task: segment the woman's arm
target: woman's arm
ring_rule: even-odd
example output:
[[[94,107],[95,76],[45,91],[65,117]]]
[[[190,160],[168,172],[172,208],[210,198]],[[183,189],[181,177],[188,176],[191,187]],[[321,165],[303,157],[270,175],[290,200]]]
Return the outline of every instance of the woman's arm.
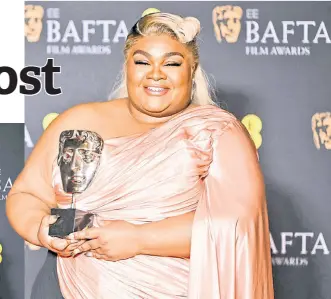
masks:
[[[145,224],[136,225],[122,220],[99,220],[99,227],[95,227],[73,233],[68,238],[72,240],[88,240],[77,248],[74,254],[85,253],[96,258],[112,261],[116,261],[133,257],[140,254],[149,255],[171,257],[190,258],[191,235],[193,220],[195,213],[194,211],[178,216],[172,217],[156,222]]]
[[[40,242],[38,237],[38,233],[40,226],[43,217],[50,214],[50,207],[44,202],[35,196],[33,195],[22,192],[15,193],[15,192],[10,193],[7,199],[6,204],[6,213],[9,221],[14,230],[25,240],[35,245],[40,246],[44,246]]]
[[[195,221],[192,231],[192,241],[190,263],[190,270],[189,297],[216,299],[220,298],[235,299],[273,299],[273,287],[267,207],[263,174],[257,158],[256,148],[247,130],[238,119],[229,122],[218,137],[214,139],[213,148],[213,161],[209,169],[208,175],[205,180],[206,191],[201,199],[195,214]]]
[[[139,248],[139,254],[174,257],[186,258],[190,258],[191,237],[192,227],[195,211],[178,216],[172,217],[156,222],[140,225],[138,226],[138,230],[140,243]]]
[[[87,113],[86,105],[79,105],[68,110],[55,119],[40,138],[29,158],[26,162],[24,168],[15,181],[8,195],[6,202],[6,213],[9,221],[14,230],[24,239],[33,244],[39,246],[43,246],[38,238],[38,233],[43,217],[50,214],[50,209],[56,206],[55,194],[52,185],[52,165],[58,153],[58,145],[60,133],[64,130],[72,127],[74,125],[79,126]]]

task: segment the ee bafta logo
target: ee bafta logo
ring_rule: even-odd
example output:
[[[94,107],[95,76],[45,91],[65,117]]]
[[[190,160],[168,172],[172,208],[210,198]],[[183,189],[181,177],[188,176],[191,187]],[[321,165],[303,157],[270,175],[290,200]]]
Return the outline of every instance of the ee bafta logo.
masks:
[[[262,137],[261,133],[262,129],[262,122],[260,118],[257,115],[253,114],[248,114],[243,118],[241,122],[245,126],[249,133],[255,145],[256,149],[259,149],[262,144]]]
[[[39,41],[43,26],[42,21],[44,14],[44,10],[42,6],[38,5],[25,5],[25,36],[29,42],[35,42]]]
[[[241,7],[229,5],[223,6],[218,6],[214,8],[212,13],[214,30],[217,41],[220,43],[224,40],[229,43],[233,43],[237,42],[241,29],[241,19],[243,15],[243,11]]]
[[[331,112],[324,112],[320,113],[315,113],[312,117],[312,125],[313,137],[314,143],[317,149],[320,149],[323,145],[327,150],[331,150]]]

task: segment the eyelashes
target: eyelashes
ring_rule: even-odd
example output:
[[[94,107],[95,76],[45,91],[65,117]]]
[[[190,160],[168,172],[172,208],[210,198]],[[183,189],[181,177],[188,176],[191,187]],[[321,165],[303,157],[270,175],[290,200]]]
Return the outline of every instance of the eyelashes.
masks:
[[[164,66],[176,66],[177,67],[181,66],[181,63],[177,63],[173,62],[175,63],[169,63]]]
[[[172,63],[168,63],[163,66],[172,66],[177,67],[181,66],[181,63],[171,62]],[[149,63],[144,61],[135,61],[134,63],[137,65],[149,65]]]
[[[148,63],[147,62],[139,61],[137,61],[133,62],[137,65],[148,65]]]

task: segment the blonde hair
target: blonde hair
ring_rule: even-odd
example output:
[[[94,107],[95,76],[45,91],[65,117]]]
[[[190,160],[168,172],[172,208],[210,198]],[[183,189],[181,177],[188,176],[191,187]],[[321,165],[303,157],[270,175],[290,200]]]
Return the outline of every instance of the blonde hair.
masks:
[[[205,105],[209,104],[213,105],[217,105],[212,98],[214,92],[205,73],[199,63],[199,54],[197,41],[197,37],[200,32],[200,24],[199,20],[193,17],[188,17],[184,18],[180,16],[168,13],[156,12],[147,15],[139,19],[137,23],[131,29],[127,37],[124,50],[125,62],[127,59],[127,54],[129,50],[139,38],[146,36],[158,35],[165,34],[186,45],[193,55],[194,65],[194,70],[192,98],[191,99],[192,103],[200,105]],[[115,85],[111,94],[110,99],[116,98],[123,98],[128,96],[126,82],[126,67],[124,63],[122,71]]]

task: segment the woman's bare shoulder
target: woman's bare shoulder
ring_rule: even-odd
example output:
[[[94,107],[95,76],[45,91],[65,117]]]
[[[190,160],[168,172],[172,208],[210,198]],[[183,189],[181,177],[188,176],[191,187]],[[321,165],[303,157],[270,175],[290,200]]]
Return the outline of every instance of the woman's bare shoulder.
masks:
[[[105,118],[109,119],[118,115],[123,108],[125,99],[116,99],[109,101],[103,101],[89,102],[76,105],[71,107],[60,114],[57,120],[67,125],[71,125],[81,126],[79,125],[87,126],[91,124],[97,123]]]

